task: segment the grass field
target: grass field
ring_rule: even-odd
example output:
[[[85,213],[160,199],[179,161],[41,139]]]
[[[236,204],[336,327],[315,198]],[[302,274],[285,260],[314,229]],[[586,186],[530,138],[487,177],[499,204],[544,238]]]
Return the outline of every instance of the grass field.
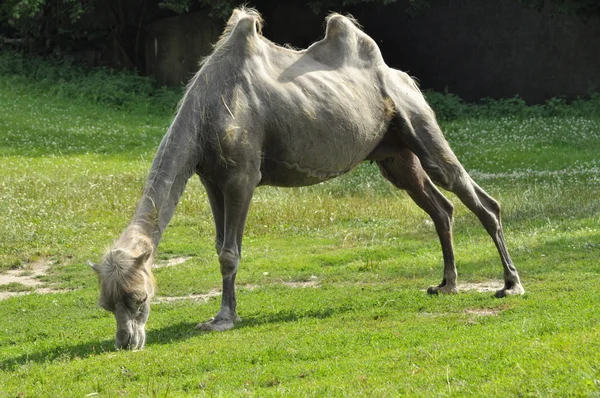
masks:
[[[0,272],[36,280],[34,287],[18,282],[2,285],[0,293],[21,293],[0,302],[0,397],[165,396],[600,396],[600,113],[578,114],[481,117],[466,116],[442,124],[448,139],[472,177],[502,204],[506,239],[527,293],[521,297],[495,299],[487,287],[500,284],[502,268],[494,246],[479,223],[452,195],[448,195],[455,205],[455,244],[461,294],[429,298],[423,289],[442,280],[441,250],[431,221],[408,197],[385,182],[374,165],[364,164],[347,176],[321,185],[297,189],[258,188],[248,221],[239,276],[238,311],[243,320],[235,330],[217,334],[197,332],[193,326],[214,316],[219,306],[220,273],[213,247],[213,225],[205,193],[197,179],[192,179],[159,248],[159,265],[176,258],[180,264],[155,269],[159,288],[147,327],[147,348],[138,352],[114,351],[115,317],[96,306],[98,291],[96,277],[85,264],[87,259],[97,260],[128,223],[142,190],[149,164],[171,118],[164,113],[122,110],[47,94],[18,79],[0,81]],[[45,270],[42,276],[34,276],[40,265]]]

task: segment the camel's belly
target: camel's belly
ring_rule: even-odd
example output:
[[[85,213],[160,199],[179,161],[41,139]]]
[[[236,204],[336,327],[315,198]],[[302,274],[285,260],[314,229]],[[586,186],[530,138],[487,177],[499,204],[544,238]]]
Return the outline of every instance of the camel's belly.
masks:
[[[344,169],[331,171],[326,169],[312,168],[305,166],[284,161],[264,158],[261,164],[261,180],[260,185],[267,185],[285,187],[298,187],[311,185],[326,181],[344,174],[351,170],[355,165],[350,166]]]
[[[371,85],[354,78],[354,84],[350,84],[343,76],[315,72],[300,76],[290,83],[283,85],[270,87],[269,111],[257,112],[264,115],[265,136],[262,145],[264,183],[285,186],[299,186],[313,184],[339,176],[351,170],[372,152],[388,130],[390,119],[385,103]],[[256,108],[261,110],[264,104],[256,102]]]

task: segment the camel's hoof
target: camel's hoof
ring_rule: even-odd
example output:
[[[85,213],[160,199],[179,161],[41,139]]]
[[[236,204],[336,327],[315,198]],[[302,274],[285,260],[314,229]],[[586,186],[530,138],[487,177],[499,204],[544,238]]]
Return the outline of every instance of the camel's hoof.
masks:
[[[215,320],[214,318],[209,321],[204,323],[201,323],[196,326],[196,329],[204,331],[214,331],[219,332],[229,330],[234,328],[234,320]],[[240,317],[236,317],[235,321],[241,321]]]
[[[457,294],[459,290],[455,287],[450,287],[446,285],[447,286],[431,286],[427,289],[427,293],[431,295],[446,294]]]
[[[512,295],[522,295],[526,292],[520,283],[516,284],[515,283],[512,287],[508,288],[506,286],[502,289],[497,291],[496,290],[495,297],[500,298],[501,298]]]

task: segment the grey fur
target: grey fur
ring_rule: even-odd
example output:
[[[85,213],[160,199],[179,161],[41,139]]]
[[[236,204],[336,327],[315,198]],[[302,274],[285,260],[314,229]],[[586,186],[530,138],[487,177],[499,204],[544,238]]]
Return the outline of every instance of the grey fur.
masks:
[[[222,308],[212,320],[198,325],[201,330],[228,330],[237,319],[234,283],[240,259],[244,225],[254,189],[259,185],[302,186],[316,183],[342,175],[364,160],[376,161],[383,175],[397,187],[405,190],[432,217],[440,239],[445,264],[442,284],[428,288],[430,294],[455,293],[457,289],[451,226],[453,207],[433,183],[453,192],[477,215],[497,246],[504,269],[505,287],[496,295],[522,294],[524,290],[508,253],[502,232],[499,205],[470,178],[448,145],[429,106],[413,80],[407,74],[387,67],[376,43],[360,29],[356,21],[335,13],[328,17],[325,37],[304,50],[298,51],[275,45],[261,35],[262,18],[255,10],[241,8],[234,11],[220,40],[189,84],[174,120],[163,139],[152,165],[144,192],[131,223],[97,269],[101,282],[101,301],[114,303],[108,308],[118,317],[117,347],[142,348],[142,334],[148,308],[143,306],[142,316],[121,309],[132,307],[122,301],[129,294],[151,298],[154,289],[149,264],[188,180],[194,174],[198,174],[207,191],[216,226],[216,245],[223,281]]]

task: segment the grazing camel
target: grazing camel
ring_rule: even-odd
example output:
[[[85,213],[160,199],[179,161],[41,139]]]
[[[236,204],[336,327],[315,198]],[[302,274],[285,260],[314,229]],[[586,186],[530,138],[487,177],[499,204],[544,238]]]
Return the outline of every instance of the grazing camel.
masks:
[[[457,159],[444,137],[429,106],[415,83],[407,74],[387,66],[376,43],[360,29],[353,19],[337,14],[328,16],[325,37],[304,50],[297,51],[276,45],[261,35],[262,16],[254,10],[241,8],[234,11],[213,51],[190,82],[173,121],[162,141],[152,164],[144,191],[131,222],[99,265],[92,265],[100,280],[100,306],[114,313],[117,323],[116,348],[139,349],[145,344],[145,328],[154,287],[151,265],[162,234],[170,221],[188,179],[194,174],[198,175],[207,192],[216,228],[216,245],[223,284],[221,308],[214,318],[197,326],[201,330],[221,331],[231,329],[239,319],[236,311],[235,280],[240,260],[244,227],[254,189],[261,185],[292,187],[311,185],[345,174],[366,159],[376,162],[384,177],[397,187],[406,190],[414,201],[431,216],[441,243],[444,262],[443,282],[428,289],[429,294],[457,293],[457,279],[452,240],[452,204],[439,192],[434,183],[454,193],[478,217],[497,247],[503,267],[505,286],[495,294],[499,297],[525,293],[507,250],[501,225],[499,204],[474,182]]]

